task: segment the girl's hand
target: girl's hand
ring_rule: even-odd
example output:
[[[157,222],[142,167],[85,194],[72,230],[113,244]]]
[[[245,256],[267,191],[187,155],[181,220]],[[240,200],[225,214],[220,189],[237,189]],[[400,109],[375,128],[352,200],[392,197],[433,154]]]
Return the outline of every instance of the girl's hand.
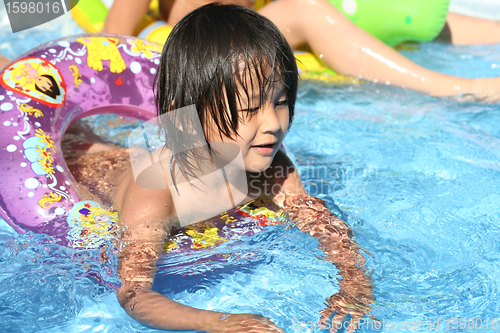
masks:
[[[284,331],[276,326],[276,325],[267,318],[263,316],[254,314],[225,314],[221,316],[206,329],[206,332],[213,333],[228,333],[235,332],[233,333],[250,332],[261,332],[284,333]]]
[[[330,333],[336,332],[338,328],[347,328],[346,332],[351,333],[355,331],[361,319],[370,312],[370,308],[373,303],[373,285],[366,275],[354,274],[354,276],[345,275],[340,282],[340,291],[329,298],[325,305],[327,306],[324,310],[320,311],[322,324],[326,327],[330,327]],[[348,327],[344,321],[349,313],[352,317]],[[334,312],[335,314],[330,323],[329,318]]]

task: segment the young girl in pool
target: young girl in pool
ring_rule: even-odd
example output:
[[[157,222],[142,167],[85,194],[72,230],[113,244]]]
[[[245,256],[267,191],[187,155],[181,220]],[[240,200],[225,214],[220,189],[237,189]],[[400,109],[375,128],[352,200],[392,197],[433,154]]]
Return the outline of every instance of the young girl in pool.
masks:
[[[219,143],[232,143],[240,148],[249,190],[241,205],[265,194],[287,213],[292,222],[301,230],[308,233],[317,239],[328,260],[337,266],[341,277],[338,293],[327,299],[327,307],[321,313],[323,322],[331,323],[329,317],[335,312],[332,322],[341,323],[351,314],[350,331],[354,330],[358,321],[369,311],[373,298],[373,287],[364,267],[365,261],[346,224],[328,210],[324,202],[307,194],[296,169],[280,147],[293,119],[298,80],[297,66],[291,48],[274,24],[256,12],[234,5],[210,4],[197,9],[182,19],[174,28],[164,48],[158,72],[156,92],[158,115],[166,115],[185,106],[195,105],[203,128],[205,144],[213,147]],[[172,226],[176,224],[183,208],[173,204],[175,192],[168,189],[146,189],[137,185],[132,170],[127,170],[116,182],[112,198],[120,217],[124,247],[119,268],[122,284],[117,293],[119,302],[130,316],[148,325],[162,329],[216,332],[283,332],[267,318],[253,314],[233,314],[197,309],[177,303],[152,290],[156,262],[162,252]],[[189,174],[196,171],[197,162],[184,155],[163,169],[167,179],[175,178],[178,185]],[[164,148],[154,154],[165,154]],[[212,150],[213,157],[221,153]]]

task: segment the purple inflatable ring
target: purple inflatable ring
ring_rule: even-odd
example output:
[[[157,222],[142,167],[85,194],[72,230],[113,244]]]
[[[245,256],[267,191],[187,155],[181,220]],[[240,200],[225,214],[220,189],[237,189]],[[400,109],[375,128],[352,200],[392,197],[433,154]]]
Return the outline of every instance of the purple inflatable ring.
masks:
[[[112,113],[147,121],[155,116],[154,98],[152,88],[161,53],[162,46],[135,38],[112,35],[80,35],[49,42],[27,53],[6,67],[0,74],[0,168],[3,172],[0,178],[0,216],[19,233],[30,231],[52,235],[68,235],[68,239],[77,240],[70,235],[75,211],[83,224],[91,218],[97,229],[102,228],[109,234],[111,230],[110,223],[116,221],[117,213],[91,202],[80,202],[76,184],[65,163],[60,147],[63,134],[73,121],[93,114]]]
[[[61,140],[68,126],[74,121],[87,116],[103,113],[112,113],[145,121],[149,121],[156,116],[153,91],[154,81],[163,46],[136,38],[113,35],[79,35],[49,42],[27,53],[7,66],[0,74],[0,171],[0,216],[19,233],[32,232],[54,236],[60,243],[78,248],[99,248],[118,235],[118,215],[116,211],[97,202],[80,200],[79,188],[67,167],[61,149]],[[251,235],[283,220],[284,214],[266,198],[259,198],[247,204],[233,208],[211,219],[211,224],[204,225],[201,230],[178,230],[165,245],[165,251],[180,251],[195,250],[215,245],[245,235]]]

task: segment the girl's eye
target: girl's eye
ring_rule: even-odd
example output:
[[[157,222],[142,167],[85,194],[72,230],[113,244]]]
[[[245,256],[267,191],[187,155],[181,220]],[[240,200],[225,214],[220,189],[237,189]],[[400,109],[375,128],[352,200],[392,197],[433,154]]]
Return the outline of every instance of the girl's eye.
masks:
[[[278,101],[276,104],[276,106],[283,106],[288,105],[288,99],[283,99],[285,100]]]
[[[260,107],[257,107],[253,108],[249,108],[242,111],[246,111],[248,113],[255,113],[259,111]]]

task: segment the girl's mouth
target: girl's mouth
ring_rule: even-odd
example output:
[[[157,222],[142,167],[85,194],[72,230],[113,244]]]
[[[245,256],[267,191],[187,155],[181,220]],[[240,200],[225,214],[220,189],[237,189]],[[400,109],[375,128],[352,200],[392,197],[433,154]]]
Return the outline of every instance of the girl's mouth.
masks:
[[[271,155],[273,152],[275,143],[270,143],[272,144],[255,145],[251,147],[254,148],[259,152],[264,155]]]

